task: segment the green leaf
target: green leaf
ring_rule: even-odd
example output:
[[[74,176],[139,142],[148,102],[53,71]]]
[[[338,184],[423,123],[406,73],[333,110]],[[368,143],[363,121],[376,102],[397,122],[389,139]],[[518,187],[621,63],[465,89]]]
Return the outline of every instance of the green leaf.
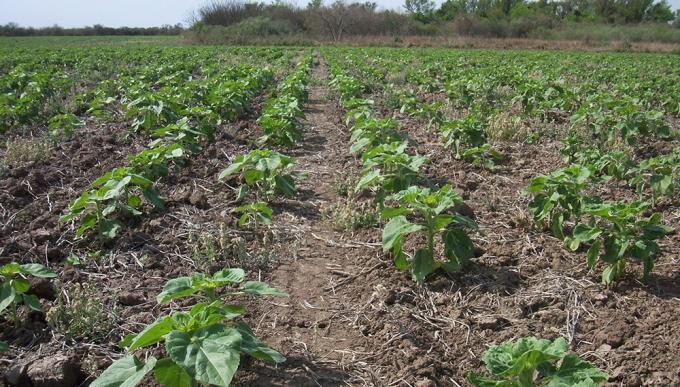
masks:
[[[154,189],[150,188],[142,190],[142,192],[143,196],[152,204],[157,208],[161,210],[165,208],[165,204],[163,200],[162,200],[158,191]]]
[[[672,175],[652,175],[650,178],[650,184],[654,192],[658,194],[662,194],[662,195],[667,193],[672,184]]]
[[[194,294],[199,290],[193,286],[192,279],[189,277],[180,277],[178,278],[172,279],[166,282],[164,286],[163,290],[157,297],[157,303],[162,304],[166,303],[174,299]]]
[[[564,231],[563,230],[564,218],[564,214],[560,212],[553,215],[551,222],[551,230],[554,236],[560,239],[565,239]]]
[[[473,386],[478,387],[518,387],[517,383],[513,381],[498,381],[493,379],[487,378],[472,372],[468,372],[467,379]]]
[[[406,270],[409,266],[406,255],[402,252],[402,242],[403,242],[402,238],[398,238],[398,240],[393,243],[392,249],[394,257],[393,259],[396,268],[400,270]]]
[[[383,209],[381,215],[382,219],[388,219],[401,215],[406,215],[410,213],[411,211],[407,208],[400,207],[394,208],[389,208],[389,207]]]
[[[77,266],[82,264],[80,258],[80,257],[75,254],[70,254],[66,259],[66,263],[73,266]]]
[[[248,186],[246,185],[242,185],[239,189],[237,195],[236,202],[238,202],[242,201],[245,197],[247,193],[248,189]]]
[[[176,331],[171,332],[166,339],[166,349],[172,360],[186,370],[188,374],[198,381],[204,383],[219,386],[229,386],[240,362],[240,356],[241,334],[235,329],[219,324],[215,324],[191,333]]]
[[[196,384],[193,378],[185,370],[169,358],[165,358],[158,361],[154,369],[154,375],[159,384],[165,387],[188,387],[195,386]]]
[[[282,296],[286,297],[288,294],[280,290],[270,286],[266,283],[255,281],[249,281],[244,284],[244,286],[241,290],[245,293],[249,294],[267,296],[265,295],[274,296]]]
[[[602,234],[603,230],[598,227],[591,227],[587,225],[583,224],[577,224],[573,231],[573,237],[580,242],[588,242],[598,237]]]
[[[36,277],[43,278],[54,278],[58,275],[52,271],[48,268],[40,264],[31,263],[29,264],[24,264],[20,266],[22,273],[30,274]]]
[[[213,275],[212,279],[222,285],[226,284],[235,283],[242,283],[245,277],[245,273],[243,269],[237,268],[231,268],[229,269],[224,269],[218,272]]]
[[[594,269],[596,263],[600,253],[601,247],[601,242],[600,240],[596,240],[593,244],[588,250],[587,255],[587,263],[590,269]]]
[[[100,233],[105,237],[109,239],[115,238],[118,232],[122,227],[122,223],[117,220],[105,220],[100,223],[99,228]]]
[[[560,337],[553,342],[548,340],[531,337],[521,338],[514,342],[510,342],[492,347],[484,354],[483,359],[488,369],[494,374],[501,377],[529,375],[533,376],[533,371],[537,369],[540,364],[547,361],[559,359],[567,350],[567,345],[565,339]]]
[[[278,352],[270,348],[256,337],[249,327],[243,323],[237,323],[234,327],[238,330],[242,337],[241,347],[241,351],[245,352],[257,359],[271,362],[280,363],[285,362],[286,358]]]
[[[22,294],[24,293],[30,289],[30,283],[28,280],[21,278],[16,278],[9,281],[17,294]]]
[[[90,385],[90,387],[133,387],[140,383],[145,376],[154,368],[156,361],[155,357],[150,357],[146,363],[138,359],[132,355],[127,356],[118,360],[112,364],[94,381]]]
[[[416,224],[409,222],[405,216],[396,216],[389,221],[384,227],[382,237],[383,250],[386,251],[390,250],[396,242],[402,239],[404,235],[425,229],[422,225]]]
[[[89,213],[91,214],[88,214],[82,218],[79,226],[76,230],[76,236],[78,237],[82,236],[85,232],[91,229],[96,226],[98,220],[95,214]]]
[[[425,249],[419,249],[416,253],[413,259],[412,264],[412,275],[414,280],[419,284],[423,284],[427,276],[433,272],[436,268],[435,262],[434,262],[432,254],[429,250]]]
[[[355,187],[355,192],[359,192],[366,188],[374,185],[374,183],[380,180],[380,169],[374,169],[363,175]]]
[[[547,387],[562,387],[579,385],[580,386],[596,386],[608,380],[608,375],[590,363],[581,359],[576,355],[568,355],[564,357],[560,366],[555,373],[548,378]]]
[[[236,162],[227,167],[226,169],[222,170],[217,178],[219,180],[225,180],[223,179],[232,175],[239,170],[240,170],[243,163],[240,163]]]
[[[167,316],[157,320],[151,324],[147,326],[139,333],[129,339],[123,340],[120,345],[130,351],[151,345],[163,340],[165,335],[172,331],[173,327],[173,321],[171,316]]]
[[[452,229],[444,232],[442,238],[445,248],[445,254],[449,261],[448,265],[443,265],[448,272],[456,272],[460,270],[460,268],[474,256],[474,244],[464,230],[460,229]]]
[[[38,312],[43,312],[42,306],[41,305],[38,299],[35,295],[27,295],[25,294],[21,297],[23,297],[23,303],[32,310]]]
[[[622,259],[617,261],[605,268],[602,274],[602,280],[603,284],[608,285],[618,280],[622,274],[626,264],[625,260]]]
[[[293,177],[289,175],[283,176],[277,174],[274,178],[277,191],[278,191],[287,197],[291,197],[295,195],[296,189],[294,183]]]
[[[9,350],[9,346],[7,342],[3,341],[0,341],[0,353],[5,352],[7,352]]]
[[[0,287],[0,314],[10,305],[14,302],[16,294],[13,286],[8,281],[1,284]]]
[[[11,276],[22,272],[21,265],[17,263],[9,263],[2,266],[0,266],[0,275],[3,276]]]
[[[455,220],[454,216],[450,215],[443,214],[435,216],[434,221],[434,225],[435,229],[433,231],[437,232],[445,228]]]

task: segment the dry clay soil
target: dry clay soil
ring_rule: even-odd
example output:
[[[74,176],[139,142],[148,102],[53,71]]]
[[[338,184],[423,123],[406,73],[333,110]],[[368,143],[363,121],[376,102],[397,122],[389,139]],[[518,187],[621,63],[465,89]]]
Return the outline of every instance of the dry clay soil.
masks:
[[[86,133],[58,146],[44,162],[10,168],[0,183],[1,218],[0,263],[29,260],[49,263],[58,272],[60,284],[94,283],[104,307],[117,309],[118,322],[105,339],[66,338],[50,329],[42,316],[32,314],[20,329],[3,327],[1,339],[11,342],[12,350],[0,356],[4,384],[46,386],[87,385],[95,374],[121,355],[114,342],[126,333],[135,332],[168,310],[155,305],[155,297],[166,280],[196,271],[190,259],[201,236],[208,235],[220,240],[221,260],[209,263],[208,271],[227,266],[244,266],[250,278],[264,280],[289,293],[289,298],[243,299],[249,310],[246,318],[259,337],[288,357],[285,363],[275,366],[244,358],[234,384],[246,386],[337,386],[341,385],[444,386],[464,385],[467,371],[483,371],[482,355],[489,346],[521,336],[566,337],[571,349],[609,373],[611,385],[680,385],[680,322],[677,318],[680,290],[676,258],[680,256],[680,241],[676,233],[664,239],[652,279],[646,285],[635,281],[639,268],[613,290],[599,285],[598,273],[588,273],[583,254],[566,251],[561,242],[526,225],[526,197],[520,192],[534,175],[552,171],[560,164],[557,144],[494,143],[506,159],[494,172],[478,170],[451,158],[422,123],[401,117],[402,128],[419,141],[418,151],[431,157],[425,172],[430,180],[453,185],[467,199],[465,209],[481,227],[472,235],[479,253],[467,271],[453,276],[435,275],[420,288],[404,273],[397,271],[381,249],[379,226],[347,231],[329,220],[349,202],[339,187],[357,176],[361,162],[349,152],[349,134],[335,94],[330,90],[328,70],[322,57],[318,59],[305,109],[304,138],[293,150],[281,150],[297,158],[296,170],[305,173],[297,198],[276,200],[272,229],[264,236],[236,230],[232,213],[235,191],[215,178],[234,156],[254,148],[250,139],[257,136],[258,101],[251,115],[232,125],[185,168],[162,183],[168,209],[132,221],[115,243],[97,246],[111,255],[77,268],[62,263],[71,252],[83,255],[97,242],[92,239],[73,241],[73,231],[56,221],[72,199],[105,170],[125,164],[125,156],[138,151],[145,140],[120,141],[120,127],[88,125]],[[677,225],[680,216],[677,199],[661,206],[666,224]],[[250,256],[269,257],[258,263],[237,261],[237,251],[244,243],[259,250]],[[47,310],[57,295],[50,284],[38,282],[35,287]],[[370,203],[370,197],[358,197],[357,202]]]

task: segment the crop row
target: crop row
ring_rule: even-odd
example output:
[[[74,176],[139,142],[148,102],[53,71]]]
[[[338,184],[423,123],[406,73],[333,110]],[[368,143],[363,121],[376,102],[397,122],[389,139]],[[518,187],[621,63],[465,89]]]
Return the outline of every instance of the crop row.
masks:
[[[381,211],[381,218],[388,222],[383,226],[382,241],[385,252],[390,251],[397,269],[410,269],[414,280],[421,285],[428,275],[440,269],[450,273],[461,271],[474,255],[474,244],[465,231],[478,228],[474,221],[456,212],[463,199],[447,185],[439,187],[419,177],[418,169],[428,161],[427,157],[407,154],[405,149],[418,145],[404,133],[399,133],[397,122],[390,118],[375,118],[371,100],[362,97],[367,87],[345,71],[332,54],[327,56],[331,69],[332,83],[340,97],[340,103],[346,111],[346,123],[351,126],[351,152],[360,153],[364,165],[355,191],[372,189]],[[562,337],[552,341],[528,337],[490,347],[483,359],[493,378],[470,372],[467,380],[475,386],[556,384],[595,386],[607,380],[608,375],[575,355],[566,355],[566,342]],[[426,241],[411,254],[405,247],[408,234],[419,235],[415,240]],[[438,128],[447,127],[450,131],[453,124],[442,118],[433,122]],[[445,141],[447,146],[456,141],[449,136]],[[443,251],[443,259],[436,258],[437,251]],[[460,141],[455,149],[459,151]]]
[[[550,174],[533,179],[527,191],[534,198],[528,207],[537,227],[549,227],[555,236],[565,241],[567,247],[575,251],[587,245],[587,264],[593,270],[599,259],[604,265],[602,280],[607,285],[621,277],[627,258],[643,263],[643,278],[648,279],[658,248],[657,240],[673,230],[663,225],[660,213],[648,214],[660,196],[672,197],[680,182],[680,171],[677,146],[672,153],[638,161],[630,155],[632,146],[655,139],[672,140],[673,134],[663,110],[649,110],[652,104],[662,102],[661,107],[668,107],[669,99],[662,94],[672,87],[663,82],[657,93],[647,93],[647,99],[638,98],[638,88],[618,86],[615,90],[589,90],[592,94],[582,99],[575,89],[549,87],[543,76],[533,77],[533,83],[525,79],[494,77],[482,71],[464,75],[462,79],[451,80],[451,72],[441,76],[447,78],[441,83],[444,100],[426,103],[418,93],[437,91],[429,82],[435,82],[435,77],[410,76],[420,89],[386,87],[384,103],[392,107],[401,107],[401,112],[426,120],[429,127],[438,128],[443,145],[453,148],[454,157],[467,159],[490,170],[502,156],[487,143],[491,116],[517,102],[522,107],[518,114],[532,115],[539,111],[541,119],[560,119],[572,123],[564,139],[562,152],[567,163],[577,163]],[[594,190],[593,183],[622,180],[635,189],[640,197],[638,201],[607,201],[585,192]],[[366,80],[387,79],[390,73],[382,77],[351,52],[344,57],[345,62]],[[443,108],[460,108],[465,112],[463,118],[447,119]],[[532,90],[543,88],[542,101],[536,105],[540,95],[528,94],[527,86],[536,83],[540,85]],[[512,87],[517,93],[506,93],[502,98],[494,91],[504,87]],[[565,222],[569,222],[573,234],[565,235]],[[615,79],[621,83],[633,78]],[[624,90],[631,93],[615,97]],[[676,114],[670,108],[668,114]],[[426,70],[419,68],[420,75]]]
[[[161,317],[137,334],[128,335],[119,345],[131,353],[116,361],[95,380],[91,385],[136,385],[151,371],[159,384],[184,386],[197,383],[228,386],[239,364],[241,352],[258,359],[275,362],[285,361],[284,357],[260,341],[245,323],[234,321],[246,312],[243,306],[224,302],[229,298],[243,294],[266,296],[286,296],[283,292],[257,281],[245,281],[242,269],[225,269],[211,275],[198,274],[169,280],[157,298],[158,304],[167,304],[177,299],[190,297],[194,300],[188,311],[173,311]],[[156,187],[159,180],[185,165],[191,155],[200,152],[205,143],[213,140],[222,124],[233,120],[247,112],[252,99],[273,83],[274,75],[271,70],[243,65],[231,66],[215,71],[221,65],[203,66],[205,79],[185,82],[164,78],[175,93],[174,98],[185,103],[180,110],[170,109],[183,117],[157,115],[149,125],[141,124],[136,128],[152,138],[147,148],[128,158],[128,165],[111,170],[94,181],[88,190],[70,204],[68,212],[61,218],[62,223],[78,218],[77,238],[89,230],[95,230],[100,238],[114,238],[128,217],[142,215],[145,200],[154,206],[162,208],[164,204]],[[302,103],[307,99],[308,72],[312,61],[311,52],[287,78],[279,84],[274,96],[265,104],[260,121],[264,129],[273,119],[294,126],[299,133]],[[0,268],[0,313],[9,308],[14,310],[13,316],[17,319],[16,306],[23,304],[36,311],[42,311],[36,296],[27,294],[30,276],[52,278],[57,275],[42,265],[32,264],[8,264]],[[251,173],[263,164],[259,162],[249,165],[254,168],[248,171],[247,160],[240,163],[236,161],[228,170],[242,169],[247,183],[254,182],[254,186],[261,187],[268,179],[285,190],[294,189],[292,177],[275,175],[260,179]],[[148,355],[144,360],[133,353],[160,342],[164,343],[166,357],[158,359]],[[161,92],[149,98],[157,98],[161,112],[165,107],[163,98],[172,99],[173,95]],[[264,144],[282,137],[275,126],[270,128],[271,137],[260,139]],[[148,123],[149,116],[133,117],[124,112],[125,117],[139,123]],[[297,114],[289,115],[285,109],[294,104]],[[125,101],[128,96],[106,97],[117,101]],[[269,158],[266,165],[276,170],[275,161]],[[8,350],[7,343],[1,342],[0,351]],[[216,293],[218,288],[229,287],[227,292]],[[180,98],[191,95],[191,99]]]

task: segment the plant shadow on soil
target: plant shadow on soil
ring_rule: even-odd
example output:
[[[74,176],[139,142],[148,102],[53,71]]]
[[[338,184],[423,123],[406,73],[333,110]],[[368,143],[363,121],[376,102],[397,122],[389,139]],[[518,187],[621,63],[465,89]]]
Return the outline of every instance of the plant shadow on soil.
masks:
[[[324,151],[326,148],[325,146],[328,141],[326,138],[320,135],[310,136],[305,138],[305,144],[304,148],[296,149],[288,153],[295,157],[308,156],[312,156]]]
[[[248,369],[248,375],[244,378],[239,378],[234,386],[282,386],[286,385],[301,386],[346,386],[351,377],[348,373],[337,368],[321,365],[305,357],[295,356],[288,356],[286,362],[277,366],[265,365],[250,358],[246,362],[258,365],[254,367],[243,367]]]
[[[622,293],[630,291],[635,291],[639,290],[647,292],[652,295],[665,300],[680,298],[680,270],[676,270],[671,276],[663,276],[656,274],[651,274],[649,282],[640,284],[636,282],[622,283],[618,289]]]
[[[272,204],[271,206],[275,215],[278,215],[286,213],[312,221],[322,219],[322,216],[317,206],[312,203],[313,200],[318,200],[318,195],[315,191],[308,189],[299,189],[298,191],[296,200],[288,200],[278,203]]]
[[[481,292],[485,292],[502,295],[511,295],[521,286],[522,278],[520,274],[505,267],[486,266],[480,263],[476,263],[469,266],[464,273],[452,274],[447,275],[440,271],[427,280],[429,290],[440,292],[453,291],[470,292],[474,290]]]

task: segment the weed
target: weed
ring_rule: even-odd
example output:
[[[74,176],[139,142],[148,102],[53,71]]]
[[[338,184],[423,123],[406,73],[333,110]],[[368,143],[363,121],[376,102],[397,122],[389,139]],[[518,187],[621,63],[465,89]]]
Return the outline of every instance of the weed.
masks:
[[[190,233],[187,242],[191,257],[194,267],[200,270],[209,270],[210,267],[224,259],[224,252],[219,239],[215,238],[210,232],[202,232],[197,235]]]
[[[6,142],[4,159],[4,163],[8,166],[16,165],[21,163],[36,162],[46,160],[49,156],[52,146],[52,142],[45,138],[18,138],[14,139],[8,139]]]
[[[100,290],[94,285],[90,283],[77,284],[73,283],[62,286],[55,305],[47,312],[47,321],[54,330],[64,335],[67,340],[76,339],[86,339],[90,341],[102,341],[106,339],[117,325],[118,315],[114,300],[111,307],[103,303],[100,294]]]
[[[372,227],[377,225],[379,220],[378,211],[374,204],[362,203],[357,203],[355,199],[349,198],[348,200],[333,206],[326,215],[336,229],[340,230],[353,231],[359,229]]]

